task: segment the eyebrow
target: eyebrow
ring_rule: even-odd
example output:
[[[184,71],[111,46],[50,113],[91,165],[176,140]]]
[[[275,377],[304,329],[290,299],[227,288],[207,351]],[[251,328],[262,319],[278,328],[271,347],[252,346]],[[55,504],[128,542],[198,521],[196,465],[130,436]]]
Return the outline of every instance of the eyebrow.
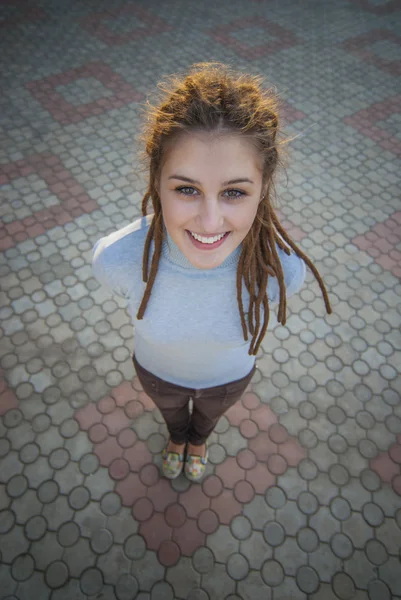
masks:
[[[177,179],[190,183],[194,184],[201,185],[199,181],[191,179],[191,178],[177,174],[173,174],[175,175],[171,175],[168,179]],[[225,182],[224,181],[222,185],[228,185],[242,183],[247,182],[253,184],[254,182],[248,178],[242,177],[239,178],[233,179]]]

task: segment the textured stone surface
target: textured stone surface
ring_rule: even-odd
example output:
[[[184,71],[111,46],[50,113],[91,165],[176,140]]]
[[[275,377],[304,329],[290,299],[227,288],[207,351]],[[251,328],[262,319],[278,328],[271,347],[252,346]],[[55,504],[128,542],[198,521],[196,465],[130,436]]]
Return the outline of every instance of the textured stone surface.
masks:
[[[0,231],[0,592],[5,599],[76,600],[279,600],[388,600],[401,598],[400,564],[401,532],[401,343],[400,339],[401,215],[399,204],[399,47],[400,13],[395,2],[337,1],[320,10],[316,3],[194,3],[120,4],[105,0],[100,4],[2,2],[1,11],[4,72],[0,153],[1,226]],[[147,184],[137,157],[141,104],[151,97],[160,78],[202,60],[228,61],[242,70],[265,76],[280,93],[285,131],[291,141],[287,183],[278,179],[279,221],[324,277],[334,313],[326,316],[319,288],[308,268],[304,287],[288,304],[287,324],[278,326],[275,308],[257,357],[257,372],[242,399],[221,418],[210,439],[208,472],[201,485],[193,485],[183,476],[172,482],[160,477],[161,451],[169,434],[161,416],[135,376],[131,359],[135,340],[124,297],[112,296],[94,280],[90,265],[94,241],[138,218]]]

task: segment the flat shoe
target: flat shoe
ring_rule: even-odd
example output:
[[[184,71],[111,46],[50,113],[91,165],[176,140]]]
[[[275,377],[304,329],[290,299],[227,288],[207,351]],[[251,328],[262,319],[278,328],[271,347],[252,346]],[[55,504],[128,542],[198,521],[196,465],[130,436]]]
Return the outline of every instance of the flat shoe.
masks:
[[[196,455],[191,455],[187,454],[185,461],[185,474],[187,478],[191,481],[199,481],[203,476],[205,472],[208,461],[208,450],[206,446],[206,455],[203,457]]]
[[[184,463],[184,455],[174,452],[167,451],[167,448],[165,448],[162,454],[163,463],[162,464],[162,468],[164,476],[169,479],[176,479],[181,473],[183,469]]]

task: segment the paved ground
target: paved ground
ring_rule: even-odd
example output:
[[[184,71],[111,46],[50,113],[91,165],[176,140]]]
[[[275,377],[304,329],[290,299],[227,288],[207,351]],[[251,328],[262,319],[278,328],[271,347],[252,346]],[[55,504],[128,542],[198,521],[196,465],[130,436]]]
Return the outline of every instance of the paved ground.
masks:
[[[399,369],[401,362],[401,210],[397,178],[400,171],[400,4],[395,0],[229,1],[69,2],[0,1],[2,50],[1,147],[1,227],[0,540],[0,598],[11,600],[134,600],[287,600],[387,600],[401,597],[401,380]],[[288,326],[272,326],[258,358],[259,370],[241,403],[222,418],[213,437],[210,470],[202,485],[191,485],[183,478],[171,484],[159,477],[159,453],[167,439],[165,426],[137,382],[130,359],[134,342],[125,304],[102,291],[90,273],[91,247],[98,238],[138,217],[144,182],[133,165],[140,106],[160,77],[197,61],[215,59],[268,76],[281,92],[291,144],[288,183],[280,182],[282,219],[325,277],[335,314],[327,318],[317,285],[310,274],[303,292],[291,301]]]

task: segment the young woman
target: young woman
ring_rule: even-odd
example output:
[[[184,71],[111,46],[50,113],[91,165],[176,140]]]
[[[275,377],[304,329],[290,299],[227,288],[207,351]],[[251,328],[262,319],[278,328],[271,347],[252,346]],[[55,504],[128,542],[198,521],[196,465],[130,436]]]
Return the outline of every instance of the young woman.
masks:
[[[196,64],[182,79],[172,77],[158,105],[149,109],[144,135],[148,173],[148,187],[142,202],[142,218],[97,242],[94,249],[93,268],[95,276],[112,291],[127,298],[136,333],[133,359],[137,375],[145,391],[159,408],[168,428],[170,439],[163,453],[163,473],[171,479],[178,477],[183,469],[190,481],[200,480],[207,463],[207,439],[224,412],[240,399],[254,373],[256,355],[267,330],[270,306],[278,302],[278,321],[285,324],[287,298],[298,291],[304,280],[306,263],[317,279],[324,297],[327,312],[332,312],[326,290],[317,269],[284,231],[272,207],[273,178],[279,162],[277,97],[262,87],[260,78],[238,73],[219,63]],[[148,201],[153,205],[153,214],[147,215]],[[189,411],[190,397],[193,401],[193,411]]]

